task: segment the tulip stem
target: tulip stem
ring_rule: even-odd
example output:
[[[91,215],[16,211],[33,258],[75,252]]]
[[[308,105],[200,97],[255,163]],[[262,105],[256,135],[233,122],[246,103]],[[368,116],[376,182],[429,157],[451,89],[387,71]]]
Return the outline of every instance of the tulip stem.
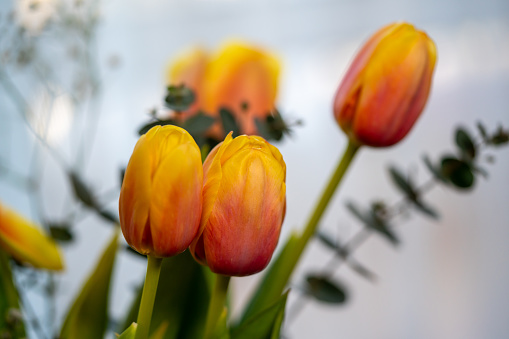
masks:
[[[204,338],[209,339],[213,338],[214,332],[217,326],[218,320],[220,319],[221,315],[224,310],[228,287],[229,286],[230,276],[226,276],[218,274],[216,276],[216,281],[212,296],[209,305],[205,329],[205,333]]]
[[[135,335],[135,339],[148,339],[153,308],[155,298],[161,269],[162,259],[148,255],[148,259],[146,277],[143,289],[141,302],[138,314],[136,334]]]

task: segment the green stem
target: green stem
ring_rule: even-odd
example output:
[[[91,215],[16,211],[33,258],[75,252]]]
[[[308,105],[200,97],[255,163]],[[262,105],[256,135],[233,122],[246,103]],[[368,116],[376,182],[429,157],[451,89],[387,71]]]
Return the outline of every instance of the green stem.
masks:
[[[205,332],[204,339],[210,339],[212,338],[219,319],[224,309],[230,278],[230,276],[225,276],[217,274],[216,277],[216,281],[213,293],[210,301],[205,328]]]
[[[137,327],[135,339],[148,339],[153,308],[161,268],[162,260],[161,258],[157,258],[149,255],[148,260],[146,277],[143,289],[142,296],[137,321]]]

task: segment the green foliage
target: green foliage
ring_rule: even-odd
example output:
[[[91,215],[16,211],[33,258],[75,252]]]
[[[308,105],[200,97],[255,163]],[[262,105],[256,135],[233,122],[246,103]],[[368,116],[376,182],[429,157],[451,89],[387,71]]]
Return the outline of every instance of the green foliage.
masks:
[[[399,240],[396,236],[388,226],[385,220],[382,219],[373,209],[368,211],[361,211],[356,205],[349,201],[346,205],[347,209],[356,217],[366,226],[371,229],[377,232],[385,237],[394,245],[399,244]]]
[[[236,137],[240,135],[240,128],[237,123],[236,119],[231,111],[225,108],[221,108],[219,111],[220,116],[225,133],[228,134],[230,131],[233,132],[232,137]]]
[[[150,334],[152,335],[160,329],[161,324],[166,322],[170,324],[162,337],[166,339],[189,338],[202,338],[210,295],[209,284],[207,274],[208,269],[197,264],[187,251],[177,256],[163,260],[153,312]],[[140,288],[123,324],[122,330],[136,321],[141,297],[141,290]]]
[[[109,289],[113,268],[118,246],[118,231],[115,231],[113,236],[109,244],[103,253],[96,267],[86,282],[81,291],[68,312],[61,330],[60,339],[78,339],[103,338],[105,332],[108,324],[108,305]]]
[[[331,281],[328,277],[319,275],[308,275],[306,278],[306,285],[304,289],[305,293],[319,301],[332,304],[340,304],[344,303],[347,299],[347,295],[345,290],[342,286],[335,282]]]
[[[97,203],[91,191],[85,184],[81,179],[77,173],[73,171],[68,173],[72,185],[73,191],[75,195],[82,203],[88,207],[93,208],[97,207]]]
[[[25,338],[25,333],[23,321],[20,309],[19,298],[17,290],[14,284],[10,265],[9,264],[9,259],[6,253],[0,248],[0,338],[7,338],[18,339]]]
[[[407,200],[410,201],[417,210],[435,219],[438,219],[438,213],[432,208],[423,202],[421,198],[421,194],[410,179],[405,177],[400,170],[393,166],[390,166],[389,170],[391,177],[397,188],[404,193]]]
[[[195,100],[195,95],[193,91],[189,88],[182,85],[177,86],[167,86],[167,93],[165,99],[165,105],[169,108],[173,110],[178,112],[187,110],[191,106]]]
[[[280,333],[286,305],[287,298],[289,292],[287,292],[279,298],[277,300],[274,304],[247,319],[242,325],[232,330],[231,335],[231,339],[265,339],[280,338]]]
[[[456,144],[460,150],[463,158],[467,160],[473,160],[477,153],[476,147],[472,138],[466,130],[460,127],[456,131],[455,136],[455,140]]]
[[[57,241],[61,243],[69,243],[73,241],[74,237],[73,233],[71,232],[70,225],[66,223],[49,223],[48,226],[49,231],[52,238]]]
[[[200,112],[185,121],[182,127],[189,132],[192,136],[199,136],[206,132],[215,123],[216,119],[213,117],[202,112]]]
[[[471,165],[467,162],[456,158],[452,156],[447,156],[442,158],[441,163],[441,172],[444,177],[453,185],[457,188],[462,189],[468,189],[472,187],[475,181],[475,177],[472,171]]]
[[[282,116],[279,111],[275,110],[264,119],[255,118],[255,124],[257,128],[259,135],[263,137],[267,140],[274,140],[279,141],[283,139],[284,135],[291,134],[292,130],[291,130],[289,125],[285,122]],[[298,121],[297,124],[301,124]]]

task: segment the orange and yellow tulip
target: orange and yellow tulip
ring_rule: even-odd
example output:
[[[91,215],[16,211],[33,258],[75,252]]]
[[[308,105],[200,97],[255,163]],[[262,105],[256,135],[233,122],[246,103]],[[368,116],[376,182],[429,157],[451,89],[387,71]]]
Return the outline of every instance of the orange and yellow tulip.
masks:
[[[62,270],[64,267],[63,259],[59,249],[55,242],[49,237],[37,226],[14,211],[4,206],[0,205],[0,250],[4,251],[20,262],[39,268],[51,270]]]
[[[196,95],[196,101],[187,113],[191,115],[201,110],[212,116],[218,116],[218,110],[225,107],[233,113],[239,125],[242,134],[256,134],[257,130],[254,119],[258,118],[263,119],[274,111],[280,70],[279,62],[275,57],[260,49],[241,43],[234,42],[226,45],[214,56],[209,56],[201,49],[192,50],[184,54],[173,63],[168,72],[168,84],[175,85],[183,84],[192,89]],[[222,140],[225,133],[219,123],[212,127],[211,135]]]
[[[169,257],[184,251],[195,237],[198,231],[202,207],[202,195],[203,173],[200,150],[188,132],[178,127],[170,125],[166,126],[155,126],[138,140],[126,169],[119,200],[119,209],[121,228],[127,243],[139,253],[159,257]]]
[[[214,273],[231,276],[243,276],[257,273],[268,265],[278,241],[286,207],[286,165],[279,151],[260,137],[243,135],[232,140],[231,132],[223,142],[213,149],[204,163],[203,209],[199,235],[192,244],[190,248],[192,254],[199,263],[208,265]]]
[[[436,61],[436,48],[433,42],[426,34],[407,23],[394,23],[379,30],[366,42],[353,61],[337,91],[334,102],[334,112],[335,118],[341,127],[352,141],[360,145],[366,145],[376,147],[384,147],[393,145],[406,136],[420,115],[426,103],[429,94]]]

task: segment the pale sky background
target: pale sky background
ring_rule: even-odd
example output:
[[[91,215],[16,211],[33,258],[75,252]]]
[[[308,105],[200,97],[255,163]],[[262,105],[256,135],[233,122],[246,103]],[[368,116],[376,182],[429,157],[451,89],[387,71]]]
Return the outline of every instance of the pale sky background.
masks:
[[[98,44],[99,59],[104,64],[111,55],[119,55],[121,65],[114,72],[105,68],[99,127],[89,163],[83,172],[98,191],[114,186],[118,180],[118,169],[126,164],[137,139],[136,130],[147,119],[146,112],[162,100],[165,67],[176,53],[197,43],[215,51],[226,38],[237,38],[263,46],[277,54],[283,63],[278,106],[287,117],[304,120],[304,125],[295,129],[294,135],[278,145],[287,164],[287,212],[280,244],[292,230],[302,227],[346,143],[346,139],[334,121],[331,110],[333,95],[351,58],[366,38],[380,27],[394,21],[405,20],[426,31],[437,44],[438,61],[433,88],[427,108],[411,133],[403,142],[389,149],[363,149],[357,156],[339,192],[334,198],[322,222],[323,228],[333,233],[337,228],[346,240],[359,226],[344,208],[344,202],[350,199],[366,203],[378,198],[396,201],[398,196],[387,175],[386,166],[392,162],[405,169],[417,169],[419,182],[430,177],[421,160],[423,153],[434,157],[453,150],[453,130],[459,123],[474,132],[478,119],[492,130],[500,123],[509,128],[509,4],[508,0],[406,1],[261,0],[255,1],[211,0],[163,1],[108,0],[102,5]],[[290,338],[414,339],[473,339],[509,337],[509,264],[509,148],[493,152],[497,159],[495,165],[486,165],[490,178],[479,180],[472,191],[466,194],[449,189],[437,188],[427,195],[427,201],[438,208],[442,216],[440,222],[433,222],[418,213],[396,229],[403,243],[396,249],[379,236],[374,236],[356,252],[356,257],[379,276],[377,283],[370,283],[343,266],[334,277],[348,288],[350,299],[346,305],[335,307],[311,302],[286,331]],[[62,296],[56,305],[61,317],[111,235],[111,228],[93,216],[77,225],[78,243],[64,250],[69,270],[59,278]],[[114,316],[120,317],[131,302],[131,290],[142,278],[145,268],[142,262],[123,252],[117,263],[112,299]],[[9,160],[19,168],[25,166],[26,133],[9,111],[11,107],[4,93],[0,92],[0,131],[5,131],[8,121],[16,142],[11,144]],[[67,189],[56,166],[50,162],[44,172],[44,206],[49,214],[59,214]],[[296,275],[320,269],[331,255],[314,241],[308,249]],[[28,215],[31,211],[23,194],[0,182],[0,199]],[[238,311],[260,276],[233,279]],[[68,147],[65,137],[58,145],[67,153]],[[11,6],[8,0],[0,0],[0,9]],[[117,201],[109,205],[115,210]]]

